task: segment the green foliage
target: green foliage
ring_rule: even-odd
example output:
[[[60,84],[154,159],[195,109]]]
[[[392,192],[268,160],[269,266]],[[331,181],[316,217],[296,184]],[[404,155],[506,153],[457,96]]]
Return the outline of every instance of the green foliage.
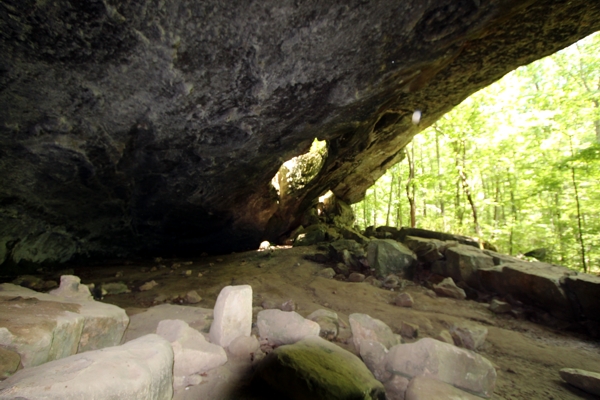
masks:
[[[600,35],[596,33],[574,45],[546,58],[507,74],[503,79],[473,95],[414,139],[415,197],[418,227],[476,236],[475,211],[483,240],[491,242],[503,253],[517,254],[541,247],[549,249],[548,261],[579,269],[586,265],[594,272],[600,268]],[[383,225],[390,209],[390,226],[410,225],[405,185],[408,178],[408,165],[403,162],[391,168],[368,192],[364,202],[353,205],[359,226]],[[471,193],[472,204],[468,201],[467,193]]]

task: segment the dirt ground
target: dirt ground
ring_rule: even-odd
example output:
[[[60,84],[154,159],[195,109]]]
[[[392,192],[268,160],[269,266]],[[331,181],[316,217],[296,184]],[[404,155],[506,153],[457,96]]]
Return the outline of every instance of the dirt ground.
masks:
[[[391,304],[398,292],[377,288],[367,283],[352,283],[319,277],[314,274],[327,265],[306,260],[304,256],[319,252],[314,246],[240,253],[221,256],[210,256],[193,259],[171,259],[143,261],[116,262],[99,265],[75,267],[73,272],[86,283],[126,282],[132,293],[105,296],[102,301],[122,307],[131,315],[141,312],[155,304],[155,299],[161,295],[177,305],[189,290],[196,290],[202,298],[201,302],[189,307],[213,308],[220,290],[227,285],[247,284],[253,286],[254,306],[260,306],[264,300],[280,302],[292,299],[297,305],[297,312],[304,316],[322,307],[337,312],[345,328],[341,331],[338,344],[353,352],[347,316],[352,313],[365,313],[386,322],[395,332],[399,332],[401,321],[417,324],[420,328],[418,338],[433,337],[456,321],[469,320],[486,326],[489,331],[486,343],[479,353],[490,360],[496,367],[498,376],[493,398],[511,400],[550,399],[559,400],[596,398],[563,382],[557,373],[562,367],[577,368],[600,372],[600,343],[584,335],[552,328],[507,315],[497,315],[488,310],[488,304],[467,300],[459,300],[429,296],[425,288],[419,285],[409,286],[403,290],[412,295],[415,301],[414,308],[402,308]],[[137,289],[144,283],[152,280],[159,284],[153,289],[141,292]],[[175,263],[190,263],[175,269],[170,268]],[[190,269],[192,275],[184,275]],[[122,271],[122,277],[114,277]]]

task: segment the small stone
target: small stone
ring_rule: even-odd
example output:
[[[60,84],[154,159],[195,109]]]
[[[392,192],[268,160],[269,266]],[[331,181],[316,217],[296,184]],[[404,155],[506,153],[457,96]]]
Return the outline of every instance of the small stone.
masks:
[[[186,261],[184,262],[180,263],[183,265],[189,266],[187,265],[191,265],[194,263],[191,261]]]
[[[160,257],[156,257],[155,259],[154,257],[154,261],[157,263],[159,263],[164,259]]]
[[[57,282],[53,280],[48,280],[50,281],[45,281],[43,284],[43,289],[45,290],[49,290],[55,288],[59,286]]]
[[[401,307],[405,307],[409,308],[413,306],[414,302],[413,298],[412,297],[409,293],[404,292],[399,294],[398,295],[394,300],[394,304]]]
[[[61,278],[60,287],[49,292],[49,294],[70,299],[81,300],[94,300],[89,289],[86,285],[80,283],[80,278],[76,276],[72,275],[62,275]]]
[[[186,275],[184,276],[191,276],[192,274],[192,270],[186,270],[184,274]]]
[[[488,331],[485,327],[472,323],[463,322],[455,324],[450,328],[450,333],[454,341],[455,345],[471,350],[477,350],[484,344]]]
[[[218,258],[217,257],[216,262],[220,262],[218,263],[223,262],[223,259],[222,258]]]
[[[419,332],[419,326],[415,324],[404,322],[406,321],[401,321],[400,334],[402,337],[411,338],[409,339],[415,338],[418,336]]]
[[[148,282],[147,282],[140,286],[139,289],[141,291],[146,291],[150,290],[159,284],[153,280]]]
[[[332,268],[324,268],[316,273],[316,275],[322,277],[330,279],[334,277],[336,274],[335,270]]]
[[[444,329],[445,330],[440,331],[440,333],[434,338],[437,340],[450,344],[454,345],[454,340],[452,337],[452,336],[449,331]]]
[[[283,311],[295,311],[297,308],[297,306],[293,298],[282,303],[278,308]]]
[[[123,271],[118,271],[115,275],[116,279],[117,278],[123,277]]]
[[[278,304],[276,301],[272,300],[264,300],[261,304],[262,308],[266,310],[269,309],[279,309]]]
[[[383,282],[383,287],[390,289],[394,289],[400,287],[401,281],[401,280],[398,276],[391,274],[387,276]]]
[[[410,382],[408,378],[398,375],[394,375],[391,379],[384,383],[384,386],[386,390],[387,400],[405,400],[405,393]],[[439,399],[437,398],[431,398],[430,400]]]
[[[505,313],[509,313],[512,309],[512,307],[509,303],[497,300],[498,299],[493,299],[490,303],[490,311],[491,311],[497,314]]]
[[[231,355],[237,358],[246,359],[251,359],[255,353],[259,351],[259,343],[258,339],[254,336],[241,336],[231,341],[229,345],[228,349]]]
[[[197,273],[199,274],[196,276],[201,277],[204,275],[202,273]]]
[[[565,368],[561,369],[559,373],[562,379],[568,383],[582,390],[595,395],[600,396],[600,373],[592,372],[579,369]]]
[[[181,263],[173,263],[171,266],[172,269],[177,269],[181,267]]]
[[[15,373],[20,365],[21,359],[20,355],[16,352],[0,346],[0,381]]]
[[[114,282],[112,283],[102,284],[101,288],[104,294],[116,294],[129,293],[131,292],[125,283],[119,282]]]
[[[378,288],[382,288],[383,286],[383,282],[375,277],[373,276],[369,276],[365,278],[365,282],[369,283],[373,286],[377,287]]]
[[[156,296],[153,301],[155,304],[159,304],[163,303],[168,300],[168,297],[166,295],[162,294]]]
[[[307,316],[307,319],[318,323],[320,327],[320,331],[319,336],[320,336],[328,340],[332,340],[336,338],[339,332],[339,321],[337,313],[327,310],[321,309],[314,312]]]
[[[348,281],[351,282],[363,282],[365,279],[365,275],[361,274],[362,273],[352,272],[348,277]]]
[[[194,304],[199,303],[202,299],[200,295],[194,290],[192,290],[188,292],[185,297],[186,302],[190,304]]]
[[[260,243],[258,250],[261,251],[268,250],[271,246],[270,242],[266,241],[264,241]]]
[[[466,294],[464,290],[456,286],[452,278],[448,277],[438,284],[434,285],[434,289],[435,293],[441,296],[454,298],[462,300],[466,298]]]

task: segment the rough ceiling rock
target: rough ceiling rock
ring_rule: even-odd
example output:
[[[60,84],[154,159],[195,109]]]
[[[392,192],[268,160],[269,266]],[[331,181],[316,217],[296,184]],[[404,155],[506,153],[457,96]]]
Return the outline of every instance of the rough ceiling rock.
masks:
[[[256,247],[261,238],[278,236],[297,223],[297,214],[330,188],[339,198],[355,203],[386,168],[401,159],[401,151],[411,138],[469,95],[517,67],[554,52],[600,28],[600,2],[577,0],[371,0],[330,1],[104,0],[3,0],[0,4],[0,246],[0,261],[8,265],[64,261],[76,255],[118,256],[136,253],[227,251]],[[320,173],[296,198],[280,207],[270,181],[284,161],[307,151],[315,137],[328,142],[328,156]],[[411,115],[416,108],[424,112],[420,126],[411,125]]]

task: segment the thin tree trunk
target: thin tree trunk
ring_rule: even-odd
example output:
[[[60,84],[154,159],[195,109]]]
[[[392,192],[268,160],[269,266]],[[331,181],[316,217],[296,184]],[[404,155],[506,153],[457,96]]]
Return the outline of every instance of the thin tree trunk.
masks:
[[[406,152],[407,156],[407,160],[409,165],[409,177],[406,186],[406,192],[410,207],[410,219],[411,227],[414,228],[416,227],[416,217],[415,194],[415,190],[413,182],[415,172],[414,167],[414,144],[411,143],[411,148],[412,152]],[[412,187],[412,196],[411,193],[411,185]]]
[[[376,229],[377,225],[377,206],[378,208],[377,199],[377,191],[375,185],[373,188],[373,225]]]
[[[388,203],[386,219],[386,226],[390,226],[390,217],[393,199],[394,185],[395,175],[393,170],[392,169],[391,174],[392,176],[390,185]]]
[[[580,246],[581,252],[581,260],[583,268],[584,273],[587,273],[588,268],[587,267],[585,246],[583,236],[583,225],[578,187],[576,181],[576,172],[574,164],[571,164],[570,171],[571,169],[571,177],[575,195],[576,207],[577,211],[578,233],[578,238]],[[569,139],[571,154],[573,158],[575,155],[571,136],[569,136]]]

